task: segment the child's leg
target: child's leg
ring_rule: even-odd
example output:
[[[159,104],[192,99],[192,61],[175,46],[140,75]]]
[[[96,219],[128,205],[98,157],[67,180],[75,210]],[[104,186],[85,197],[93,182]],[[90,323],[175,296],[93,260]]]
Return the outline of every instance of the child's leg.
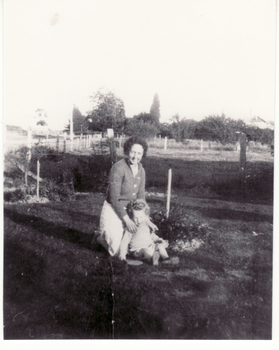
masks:
[[[151,262],[152,258],[152,255],[150,253],[150,249],[148,248],[143,248],[139,250],[137,254],[139,257],[144,259],[148,261],[149,262]]]
[[[163,260],[168,258],[169,257],[164,245],[165,244],[160,243],[158,244],[157,245],[157,249],[155,250],[159,251],[160,255]]]
[[[156,250],[153,255],[152,258],[152,262],[154,266],[160,265],[159,264],[160,254],[159,250]]]

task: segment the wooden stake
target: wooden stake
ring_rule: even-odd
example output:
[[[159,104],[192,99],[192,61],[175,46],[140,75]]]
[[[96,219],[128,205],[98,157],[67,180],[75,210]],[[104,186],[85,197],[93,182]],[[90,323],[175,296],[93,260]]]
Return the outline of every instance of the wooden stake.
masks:
[[[67,135],[65,131],[63,135],[64,137],[63,148],[63,152],[66,153],[66,141]]]
[[[164,150],[167,150],[167,137],[165,137]]]
[[[70,115],[70,151],[73,152],[73,144],[74,140],[73,125],[73,110]]]
[[[59,152],[59,135],[57,135],[56,144],[56,151]]]
[[[37,162],[37,199],[39,199],[39,191],[40,175],[40,163],[38,159]]]
[[[241,186],[243,186],[244,185],[246,169],[246,134],[244,133],[240,133],[239,137],[240,149],[240,159],[239,170],[239,174]]]
[[[172,169],[169,169],[168,174],[168,182],[167,197],[166,214],[167,219],[169,217],[170,205],[171,189],[172,173]]]
[[[28,183],[28,173],[29,165],[31,158],[32,139],[32,131],[30,127],[28,131],[27,142],[27,148],[28,148],[25,161],[25,184],[27,187]]]

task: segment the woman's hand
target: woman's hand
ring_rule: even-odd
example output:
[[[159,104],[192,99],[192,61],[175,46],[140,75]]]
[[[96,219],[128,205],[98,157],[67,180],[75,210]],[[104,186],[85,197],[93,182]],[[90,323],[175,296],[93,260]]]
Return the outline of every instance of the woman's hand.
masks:
[[[137,227],[134,221],[130,219],[128,215],[127,215],[123,217],[123,219],[125,223],[126,227],[129,232],[134,233],[137,231]]]

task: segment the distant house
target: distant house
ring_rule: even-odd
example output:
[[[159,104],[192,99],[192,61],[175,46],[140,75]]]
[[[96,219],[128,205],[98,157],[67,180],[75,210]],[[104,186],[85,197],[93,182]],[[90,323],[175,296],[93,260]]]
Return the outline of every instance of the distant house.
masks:
[[[255,126],[261,129],[269,129],[274,130],[274,122],[269,122],[263,119],[258,116],[253,118],[252,118],[248,124]]]
[[[20,126],[6,125],[6,130],[7,132],[11,132],[20,134],[22,132],[22,128]]]

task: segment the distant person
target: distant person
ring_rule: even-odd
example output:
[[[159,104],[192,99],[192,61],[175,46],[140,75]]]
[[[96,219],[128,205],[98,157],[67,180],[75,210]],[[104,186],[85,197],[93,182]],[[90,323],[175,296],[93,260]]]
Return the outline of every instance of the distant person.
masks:
[[[108,193],[102,209],[100,220],[100,231],[96,238],[97,242],[103,246],[108,251],[111,256],[117,255],[123,235],[125,229],[132,233],[137,232],[137,226],[127,213],[126,208],[129,202],[136,199],[141,199],[145,200],[145,171],[140,162],[146,155],[148,147],[146,141],[139,137],[133,136],[124,142],[124,158],[113,165],[110,171],[109,178]],[[149,219],[148,225],[152,229],[158,229]]]
[[[137,199],[129,203],[127,207],[127,211],[129,216],[134,222],[137,227],[137,231],[133,233],[126,229],[120,246],[119,257],[122,260],[126,260],[126,256],[128,253],[134,257],[140,259],[146,260],[148,262],[152,262],[154,266],[159,264],[159,259],[165,260],[170,259],[166,250],[168,246],[168,242],[164,240],[155,234],[153,230],[150,230],[149,223],[149,214],[150,210],[149,207],[145,201],[141,199]]]

